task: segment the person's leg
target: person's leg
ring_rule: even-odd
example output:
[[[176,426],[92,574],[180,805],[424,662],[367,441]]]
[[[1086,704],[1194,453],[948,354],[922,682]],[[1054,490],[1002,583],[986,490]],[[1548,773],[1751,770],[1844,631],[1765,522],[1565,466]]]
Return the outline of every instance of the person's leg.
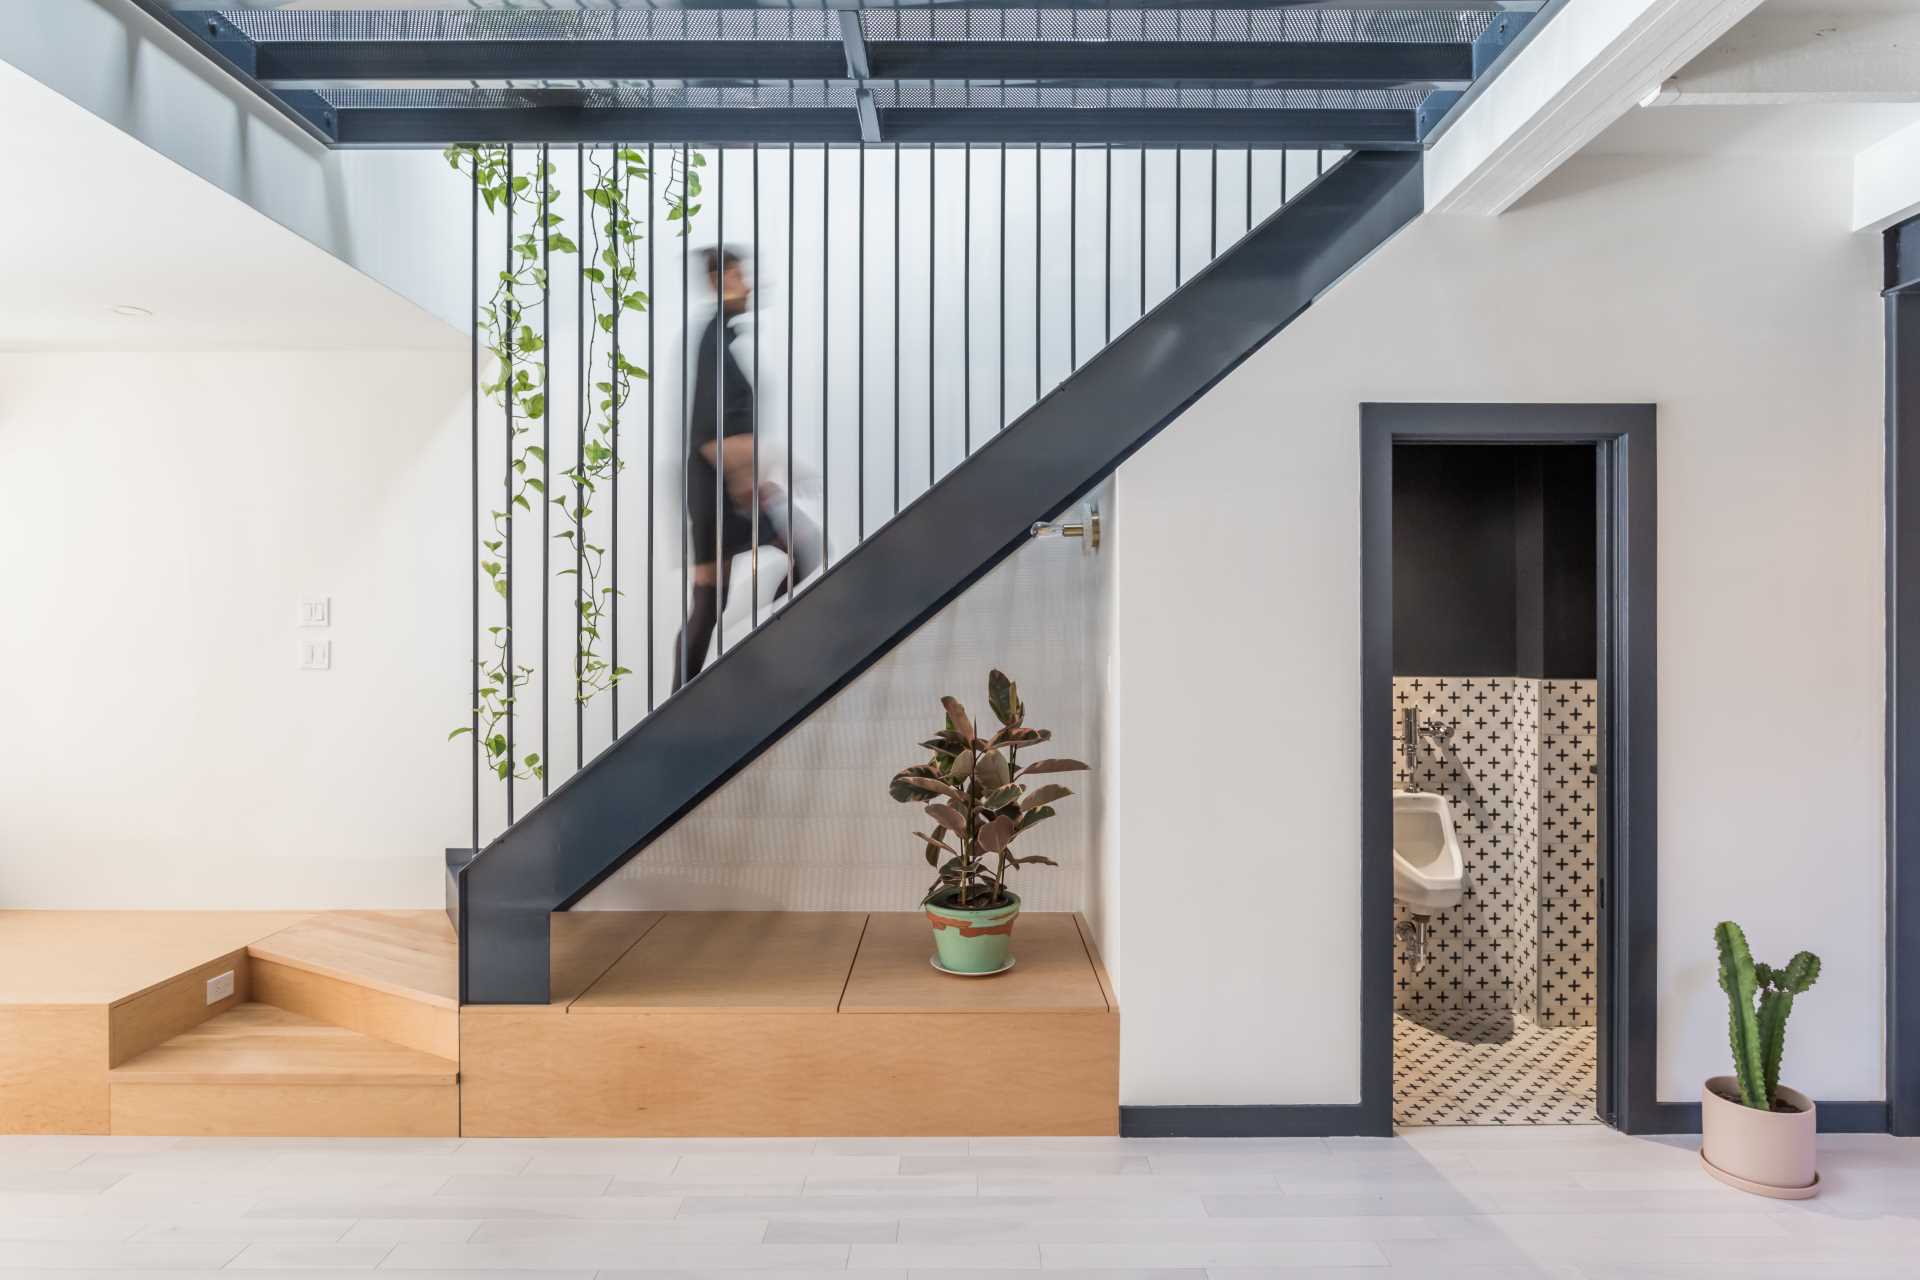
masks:
[[[672,689],[676,691],[703,668],[720,612],[724,609],[728,593],[726,583],[721,579],[715,563],[692,565],[690,572],[691,585],[686,622],[675,645],[675,662]]]
[[[824,548],[819,526],[796,504],[790,510],[786,491],[771,479],[760,479],[756,496],[754,453],[747,438],[729,437],[730,443],[721,457],[728,500],[737,510],[746,511],[757,501],[761,513],[762,543],[782,549],[792,561],[792,581],[797,584],[821,566]],[[700,445],[700,451],[710,467],[719,451],[712,441]],[[788,580],[784,575],[774,596],[775,600],[787,591]]]

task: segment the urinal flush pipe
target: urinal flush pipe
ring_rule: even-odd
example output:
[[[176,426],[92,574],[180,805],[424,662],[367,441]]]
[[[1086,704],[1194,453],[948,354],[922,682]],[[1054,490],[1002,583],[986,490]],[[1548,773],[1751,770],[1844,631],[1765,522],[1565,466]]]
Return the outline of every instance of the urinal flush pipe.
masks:
[[[1423,971],[1428,961],[1432,922],[1431,915],[1417,914],[1400,924],[1396,930],[1402,942],[1405,955],[1413,972],[1417,974]]]

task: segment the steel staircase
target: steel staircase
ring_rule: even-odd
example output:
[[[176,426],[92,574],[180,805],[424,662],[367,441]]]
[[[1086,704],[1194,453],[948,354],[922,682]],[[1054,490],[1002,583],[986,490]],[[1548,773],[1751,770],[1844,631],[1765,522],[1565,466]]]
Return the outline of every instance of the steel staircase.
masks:
[[[1095,486],[1415,216],[1423,207],[1420,153],[1364,151],[1350,154],[1187,282],[845,557],[783,610],[727,651],[708,672],[662,703],[479,852],[448,853],[448,909],[459,931],[460,999],[470,1003],[544,1003],[549,999],[550,914],[574,904],[828,699],[1026,541],[1032,523],[1058,515]]]

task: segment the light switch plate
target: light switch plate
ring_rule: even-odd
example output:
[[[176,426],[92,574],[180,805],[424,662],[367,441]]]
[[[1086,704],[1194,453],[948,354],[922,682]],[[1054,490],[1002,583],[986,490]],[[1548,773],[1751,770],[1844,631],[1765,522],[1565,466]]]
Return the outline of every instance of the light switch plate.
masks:
[[[206,981],[206,1004],[210,1006],[232,996],[235,991],[235,971],[228,970]]]
[[[304,670],[330,670],[331,654],[331,645],[329,640],[301,640],[299,652],[299,667]]]
[[[313,598],[303,598],[298,605],[298,625],[305,627],[327,627],[330,623],[330,598],[324,596]]]

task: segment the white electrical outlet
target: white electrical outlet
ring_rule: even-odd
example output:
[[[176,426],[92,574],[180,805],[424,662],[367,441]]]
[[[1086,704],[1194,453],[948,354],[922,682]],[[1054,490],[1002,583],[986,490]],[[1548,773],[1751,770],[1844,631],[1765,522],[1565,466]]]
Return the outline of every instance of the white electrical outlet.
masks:
[[[299,667],[304,670],[329,670],[331,661],[331,646],[329,640],[301,640],[299,652]]]
[[[235,991],[235,971],[228,970],[206,981],[206,1004],[210,1006],[232,996]]]
[[[305,627],[327,627],[330,622],[330,597],[304,598],[298,602],[298,625]]]

